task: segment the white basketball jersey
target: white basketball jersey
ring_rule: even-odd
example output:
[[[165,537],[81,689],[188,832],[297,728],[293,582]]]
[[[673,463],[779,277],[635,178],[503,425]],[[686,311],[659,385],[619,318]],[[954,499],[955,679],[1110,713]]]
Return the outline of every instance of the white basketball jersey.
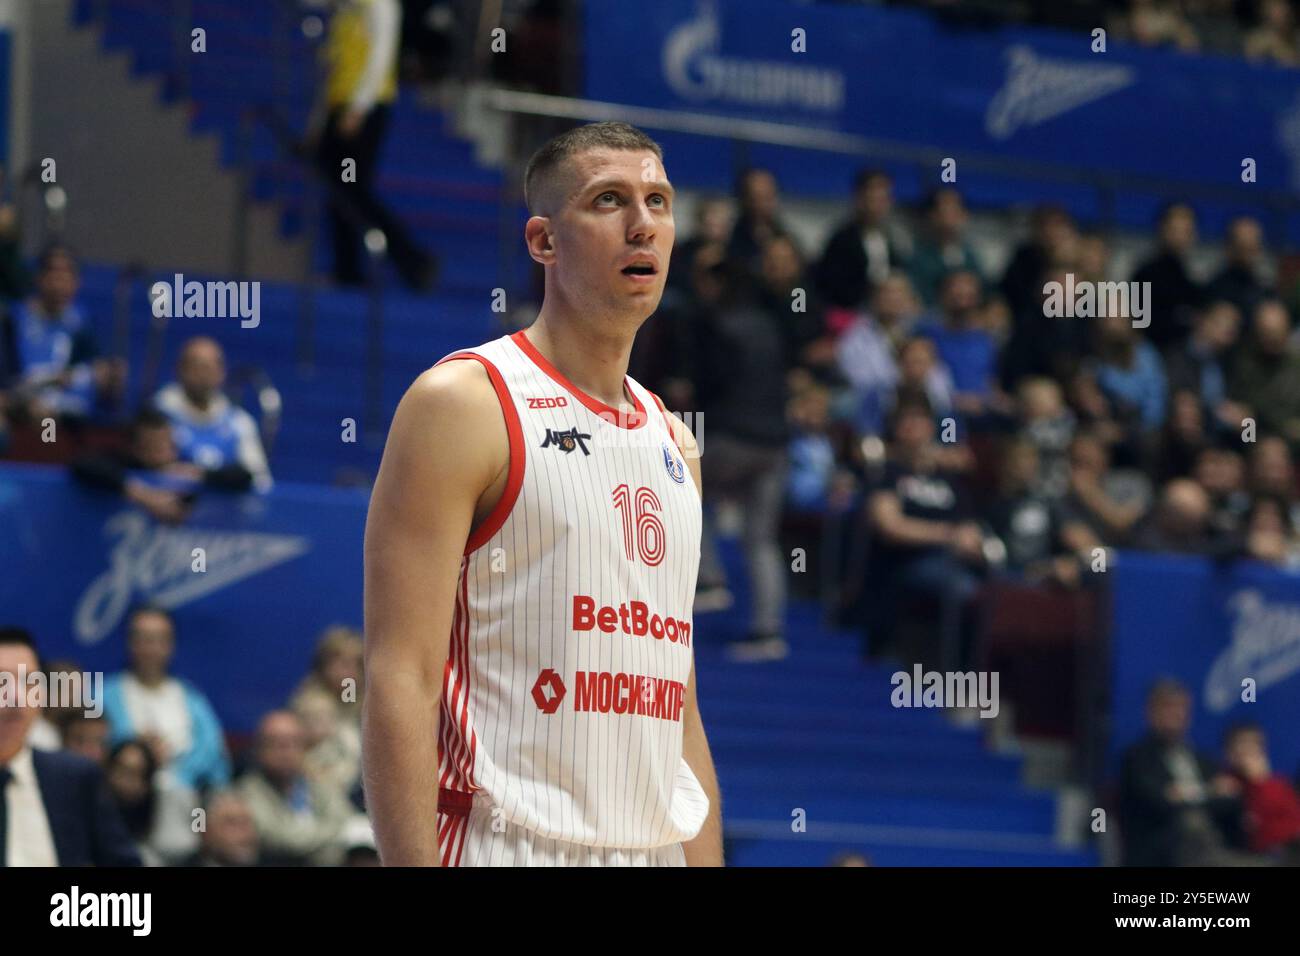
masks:
[[[501,400],[510,442],[510,471],[502,501],[471,536],[463,559],[440,715],[438,776],[442,802],[489,799],[508,823],[576,844],[628,848],[654,847],[694,838],[708,813],[708,798],[682,757],[684,696],[693,661],[692,609],[700,554],[701,506],[697,489],[656,397],[629,377],[625,382],[639,409],[623,415],[573,386],[520,332],[442,358],[482,362]]]

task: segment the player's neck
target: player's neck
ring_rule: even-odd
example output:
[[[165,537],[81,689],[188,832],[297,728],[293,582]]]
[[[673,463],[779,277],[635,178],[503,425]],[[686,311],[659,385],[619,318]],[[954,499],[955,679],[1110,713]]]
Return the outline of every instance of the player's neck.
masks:
[[[633,339],[598,335],[574,322],[551,318],[543,308],[536,321],[525,333],[535,348],[575,386],[594,398],[614,408],[625,408],[630,404],[624,387]]]

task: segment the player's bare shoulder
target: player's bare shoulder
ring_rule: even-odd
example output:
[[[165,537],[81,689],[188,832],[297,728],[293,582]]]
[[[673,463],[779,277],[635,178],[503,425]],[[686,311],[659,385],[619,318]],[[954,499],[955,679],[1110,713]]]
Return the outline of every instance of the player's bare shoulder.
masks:
[[[394,468],[405,481],[416,477],[416,473],[439,482],[453,481],[482,493],[508,465],[509,443],[499,398],[483,364],[473,359],[446,361],[427,369],[410,386],[398,406],[385,448],[383,469]]]

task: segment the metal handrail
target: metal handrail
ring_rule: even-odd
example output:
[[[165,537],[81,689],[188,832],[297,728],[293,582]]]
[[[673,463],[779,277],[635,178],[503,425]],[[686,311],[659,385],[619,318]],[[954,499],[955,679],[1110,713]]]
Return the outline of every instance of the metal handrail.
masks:
[[[739,141],[861,156],[872,160],[925,166],[936,170],[945,156],[944,150],[816,128],[782,123],[496,88],[481,88],[469,92],[471,102],[499,112],[589,122],[618,119],[645,128]],[[1064,164],[1018,159],[962,150],[960,157],[962,168],[1063,184],[1091,186],[1102,192],[1130,191],[1182,199],[1227,200],[1245,205],[1300,210],[1300,198],[1294,192],[1264,189],[1254,184],[1247,192],[1233,186],[1183,181],[1174,182],[1158,177],[1084,169]]]

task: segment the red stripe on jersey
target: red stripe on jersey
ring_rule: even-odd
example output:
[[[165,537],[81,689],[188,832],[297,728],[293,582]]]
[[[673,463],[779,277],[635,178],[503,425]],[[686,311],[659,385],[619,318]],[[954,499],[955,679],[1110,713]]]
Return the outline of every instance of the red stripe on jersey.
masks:
[[[630,394],[637,414],[625,414],[583,391],[575,385],[543,356],[525,334],[525,330],[520,330],[509,338],[548,376],[572,394],[588,409],[616,425],[631,430],[641,427],[648,418],[644,407],[625,377],[625,389]]]
[[[664,417],[667,428],[680,452],[685,456],[685,450],[677,437],[677,433],[674,427],[674,417],[667,410],[663,402],[657,394],[651,391],[649,393],[655,401]]]
[[[516,406],[500,372],[492,362],[474,352],[457,352],[440,359],[435,366],[454,360],[473,359],[483,364],[497,395],[507,429],[509,445],[509,469],[506,485],[500,499],[481,525],[474,530],[467,541],[464,554],[468,555],[482,546],[501,528],[513,507],[523,484],[526,448]]]

